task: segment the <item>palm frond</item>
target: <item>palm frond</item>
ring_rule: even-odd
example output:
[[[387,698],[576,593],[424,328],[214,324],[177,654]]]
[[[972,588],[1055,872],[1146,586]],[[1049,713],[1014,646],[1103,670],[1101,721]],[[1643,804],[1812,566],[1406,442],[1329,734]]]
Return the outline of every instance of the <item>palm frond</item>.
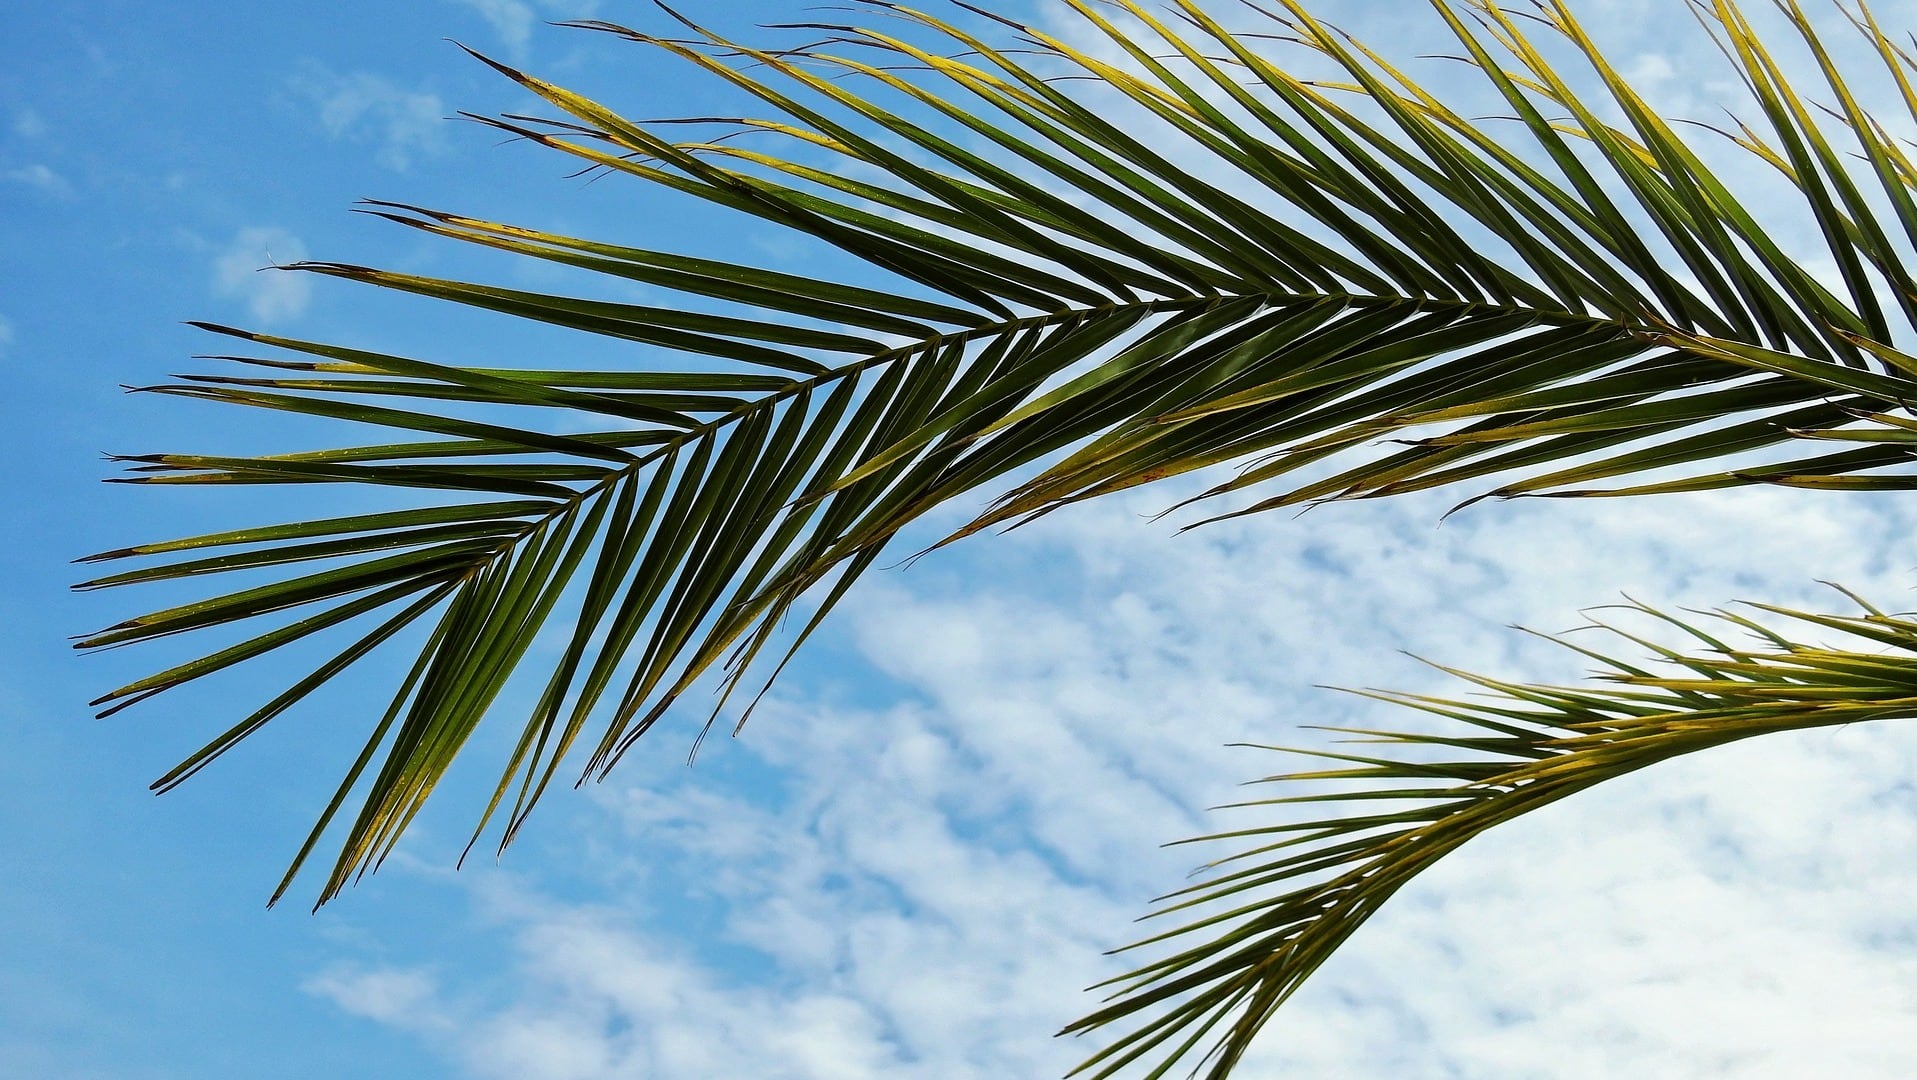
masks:
[[[1758,110],[1734,138],[1798,192],[1836,277],[1826,282],[1772,237],[1767,217],[1620,76],[1561,3],[1518,18],[1488,1],[1434,4],[1467,63],[1511,118],[1468,120],[1396,67],[1288,0],[1236,33],[1190,0],[1163,17],[1133,0],[1066,0],[1088,27],[1081,45],[975,8],[1009,44],[887,0],[861,0],[874,25],[808,23],[805,48],[753,49],[679,18],[680,39],[597,22],[573,24],[646,48],[755,100],[767,115],[694,121],[716,131],[693,139],[481,56],[560,116],[485,121],[583,164],[797,232],[870,266],[871,278],[841,283],[381,201],[366,211],[439,237],[564,266],[670,296],[652,306],[317,262],[296,269],[628,343],[634,359],[616,371],[543,370],[428,359],[208,325],[246,350],[151,392],[317,417],[379,431],[367,443],[259,456],[148,454],[127,457],[130,483],[351,484],[437,492],[412,506],[122,548],[92,558],[160,560],[85,583],[90,588],[258,571],[285,575],[126,621],[79,642],[92,649],[233,625],[253,636],[100,697],[106,712],[351,622],[360,636],[155,784],[176,784],[390,641],[420,649],[274,898],[359,793],[320,903],[383,859],[517,672],[541,687],[473,837],[504,811],[504,845],[583,739],[585,776],[602,775],[704,673],[723,673],[718,715],[792,612],[810,612],[782,647],[789,658],[901,530],[957,496],[987,488],[997,501],[950,539],[1149,482],[1235,463],[1241,470],[1201,493],[1235,514],[1473,482],[1480,497],[1670,491],[1760,483],[1875,490],[1909,487],[1917,361],[1900,350],[1917,296],[1908,268],[1917,219],[1906,153],[1865,110],[1794,2],[1783,7],[1837,105],[1821,122],[1729,0],[1697,5]],[[1909,106],[1911,59],[1862,11],[1855,19]],[[1327,78],[1305,77],[1273,50],[1268,17]],[[532,662],[532,642],[558,622],[559,659]]]
[[[1660,621],[1689,639],[1682,649],[1598,622],[1594,627],[1655,654],[1652,666],[1559,638],[1600,666],[1592,686],[1527,686],[1443,668],[1483,694],[1466,699],[1368,691],[1369,696],[1441,717],[1438,731],[1331,730],[1353,735],[1353,750],[1287,750],[1336,763],[1337,767],[1266,777],[1260,784],[1332,783],[1352,789],[1231,804],[1288,813],[1303,807],[1315,816],[1208,836],[1192,842],[1233,845],[1237,850],[1206,865],[1210,879],[1162,898],[1154,916],[1192,920],[1126,948],[1194,943],[1109,982],[1115,1002],[1066,1029],[1075,1033],[1130,1022],[1137,1028],[1089,1059],[1078,1071],[1103,1078],[1140,1059],[1158,1064],[1149,1075],[1160,1076],[1203,1047],[1198,1068],[1215,1078],[1227,1075],[1280,1004],[1389,898],[1419,873],[1489,829],[1606,781],[1691,753],[1766,734],[1917,716],[1917,621],[1867,607],[1863,615],[1838,616],[1757,605],[1760,614],[1842,634],[1850,648],[1805,644],[1748,616],[1724,610],[1712,616],[1755,644],[1730,645],[1706,628],[1637,603],[1630,610]]]

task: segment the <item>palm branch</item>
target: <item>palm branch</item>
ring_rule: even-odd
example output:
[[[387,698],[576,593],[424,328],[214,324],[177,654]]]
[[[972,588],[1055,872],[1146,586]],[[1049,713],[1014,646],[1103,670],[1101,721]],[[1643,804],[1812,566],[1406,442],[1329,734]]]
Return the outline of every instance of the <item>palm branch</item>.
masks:
[[[346,645],[155,783],[170,789],[378,649],[419,650],[275,893],[276,900],[355,799],[318,904],[380,864],[516,673],[540,689],[473,835],[498,818],[504,846],[584,737],[584,777],[601,776],[702,676],[716,671],[723,690],[708,727],[753,672],[778,671],[904,528],[980,489],[993,501],[943,543],[1137,485],[1235,464],[1196,496],[1232,515],[1470,483],[1472,498],[1668,492],[1760,484],[1883,490],[1909,487],[1917,361],[1894,344],[1917,312],[1911,158],[1867,111],[1794,1],[1782,8],[1828,100],[1805,99],[1729,0],[1693,5],[1750,92],[1754,116],[1728,136],[1799,196],[1835,274],[1827,281],[1771,236],[1769,217],[1705,153],[1624,81],[1561,3],[1513,14],[1486,1],[1434,3],[1464,61],[1509,115],[1474,121],[1294,0],[1245,6],[1257,29],[1235,32],[1190,0],[1159,13],[1130,0],[1065,0],[1088,30],[1082,45],[961,2],[951,21],[883,0],[859,0],[854,21],[793,24],[805,45],[773,50],[733,42],[672,11],[673,37],[593,21],[570,24],[636,44],[757,100],[765,115],[651,124],[482,56],[556,115],[474,118],[583,163],[789,229],[870,265],[857,281],[825,280],[377,201],[367,211],[414,229],[670,294],[656,307],[318,262],[289,267],[633,343],[632,364],[606,371],[481,366],[208,325],[239,351],[151,392],[332,419],[381,432],[345,447],[254,456],[136,454],[125,481],[150,484],[353,484],[416,490],[406,506],[109,550],[91,560],[146,559],[83,589],[260,570],[270,578],[113,625],[79,643],[92,649],[235,625],[251,636],[101,696],[101,715],[336,627]],[[1688,683],[1627,669],[1624,690],[1494,689],[1531,707],[1443,706],[1446,716],[1495,733],[1438,740],[1476,755],[1458,764],[1362,763],[1351,779],[1441,778],[1416,810],[1300,825],[1303,852],[1203,886],[1176,906],[1257,891],[1210,941],[1143,968],[1077,1030],[1158,1014],[1085,1065],[1102,1076],[1144,1060],[1160,1075],[1201,1046],[1221,1077],[1281,1000],[1408,875],[1495,822],[1617,772],[1750,733],[1824,721],[1780,686],[1884,716],[1900,708],[1851,676],[1902,672],[1897,660],[1806,662],[1780,638],[1775,653],[1666,654],[1696,674]],[[1852,16],[1913,119],[1912,59],[1861,9]],[[548,627],[565,641],[556,660],[535,662],[529,646]]]
[[[1351,750],[1262,747],[1326,760],[1340,767],[1272,775],[1254,783],[1353,785],[1351,789],[1231,803],[1229,808],[1330,809],[1329,813],[1187,840],[1228,847],[1231,852],[1207,863],[1208,879],[1161,898],[1153,917],[1181,916],[1191,921],[1139,941],[1128,949],[1200,939],[1105,983],[1117,1000],[1066,1028],[1080,1033],[1127,1020],[1138,1025],[1075,1070],[1105,1076],[1157,1052],[1159,1076],[1210,1036],[1210,1076],[1227,1076],[1272,1014],[1365,920],[1418,873],[1490,828],[1606,781],[1692,753],[1761,735],[1917,716],[1917,620],[1884,612],[1853,596],[1864,613],[1843,617],[1754,604],[1771,621],[1807,624],[1848,638],[1848,648],[1802,644],[1758,618],[1725,609],[1708,615],[1747,643],[1641,604],[1621,605],[1680,632],[1685,648],[1599,621],[1591,626],[1651,655],[1651,661],[1588,647],[1565,635],[1552,639],[1597,662],[1597,685],[1556,686],[1513,683],[1443,668],[1482,692],[1466,699],[1371,691],[1367,695],[1440,717],[1438,730],[1390,731],[1325,728],[1352,736]]]

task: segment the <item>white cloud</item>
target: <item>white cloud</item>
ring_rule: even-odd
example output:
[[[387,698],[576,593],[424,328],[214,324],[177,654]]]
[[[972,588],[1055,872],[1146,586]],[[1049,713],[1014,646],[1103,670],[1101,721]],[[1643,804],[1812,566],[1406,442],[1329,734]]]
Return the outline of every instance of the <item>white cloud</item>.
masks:
[[[554,19],[579,19],[591,17],[597,7],[595,0],[452,0],[455,4],[476,11],[490,24],[494,32],[507,47],[516,53],[522,52],[529,43],[533,27],[542,17]]]
[[[444,120],[449,111],[436,94],[404,88],[381,76],[365,72],[337,74],[315,67],[292,79],[292,87],[316,105],[321,123],[333,137],[378,144],[380,163],[400,172],[406,170],[417,156],[440,152],[444,146]]]
[[[273,269],[307,258],[306,246],[288,230],[276,227],[244,227],[214,259],[212,285],[215,296],[244,302],[253,318],[268,324],[295,318],[304,312],[310,300],[311,281],[298,273]]]
[[[459,5],[478,12],[492,27],[495,33],[512,49],[523,48],[529,40],[531,29],[536,17],[531,5],[520,0],[453,0]]]
[[[47,131],[47,126],[41,115],[31,108],[24,108],[16,111],[11,126],[12,131],[17,135],[28,138],[38,137]]]
[[[1917,520],[1894,504],[1755,491],[1642,502],[1521,504],[1473,509],[1434,529],[1445,500],[1421,498],[1214,525],[1183,536],[1138,518],[1164,498],[1144,495],[1081,508],[871,582],[844,614],[846,633],[891,681],[876,708],[845,704],[820,677],[802,681],[688,774],[669,739],[596,796],[597,903],[540,900],[472,878],[518,952],[513,1003],[463,1012],[438,1044],[477,1078],[904,1077],[913,1080],[1059,1075],[1091,1047],[1046,1036],[1094,1003],[1080,988],[1119,969],[1097,953],[1137,933],[1126,922],[1206,853],[1154,845],[1246,818],[1199,815],[1198,807],[1240,796],[1233,784],[1290,764],[1226,741],[1310,741],[1300,723],[1404,722],[1382,706],[1310,688],[1317,681],[1430,689],[1443,683],[1392,650],[1503,673],[1572,678],[1586,663],[1505,629],[1511,620],[1560,629],[1623,583],[1668,604],[1718,603],[1740,595],[1842,607],[1811,581],[1828,575],[1895,604],[1908,568],[1887,559]],[[1282,1012],[1243,1080],[1469,1076],[1781,1078],[1820,1074],[1884,1080],[1917,1072],[1917,1047],[1899,1037],[1917,1003],[1917,932],[1903,900],[1916,885],[1917,807],[1901,785],[1917,763],[1911,732],[1880,725],[1761,740],[1648,772],[1549,810],[1470,846],[1399,897]],[[779,778],[777,790],[707,776],[744,758]],[[643,903],[621,913],[605,903],[636,894]],[[674,924],[698,910],[693,939]]]
[[[44,163],[34,163],[0,172],[0,179],[29,186],[50,195],[63,196],[71,194],[72,186],[63,176]]]
[[[448,1024],[433,1005],[438,989],[435,979],[427,971],[411,969],[362,970],[350,968],[337,968],[308,979],[301,987],[308,992],[329,999],[346,1012],[411,1031],[430,1031],[444,1028]]]
[[[16,339],[17,334],[13,323],[4,316],[0,316],[0,360],[6,357]]]

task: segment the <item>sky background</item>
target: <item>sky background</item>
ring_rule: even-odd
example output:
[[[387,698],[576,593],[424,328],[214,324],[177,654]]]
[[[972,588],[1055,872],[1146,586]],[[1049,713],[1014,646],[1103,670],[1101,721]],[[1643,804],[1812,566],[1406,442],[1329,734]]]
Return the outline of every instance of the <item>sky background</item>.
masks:
[[[1754,599],[1843,610],[1824,578],[1901,609],[1917,576],[1912,500],[1754,490],[1648,501],[1486,504],[1438,523],[1455,494],[1232,521],[1187,533],[1148,519],[1178,494],[1152,488],[869,576],[739,739],[713,739],[687,769],[697,710],[664,722],[606,784],[549,797],[514,850],[452,872],[488,763],[455,775],[387,868],[319,913],[262,904],[361,739],[384,682],[336,686],[179,791],[156,800],[146,784],[276,689],[273,662],[94,723],[86,700],[162,665],[165,648],[74,657],[66,639],[159,604],[158,595],[68,593],[80,554],[310,509],[253,497],[104,487],[102,452],[289,448],[284,425],[119,389],[159,381],[216,345],[181,321],[204,318],[457,363],[588,347],[498,321],[257,267],[311,257],[554,288],[544,274],[346,212],[359,197],[389,198],[580,235],[834,274],[826,256],[617,180],[569,179],[570,163],[447,116],[528,109],[520,92],[442,40],[451,37],[646,117],[713,113],[726,95],[642,49],[542,22],[585,15],[661,27],[651,5],[582,0],[319,4],[9,3],[0,12],[0,451],[13,463],[0,596],[0,1075],[25,1078],[388,1077],[543,1080],[1058,1076],[1088,1049],[1049,1034],[1093,1005],[1080,988],[1119,969],[1101,951],[1129,940],[1150,896],[1176,886],[1199,858],[1159,844],[1239,821],[1203,812],[1287,762],[1228,742],[1299,742],[1299,723],[1391,724],[1388,709],[1317,685],[1452,689],[1405,653],[1504,677],[1572,678],[1579,660],[1508,628],[1566,629],[1623,593],[1670,608]],[[1401,894],[1283,1010],[1241,1078],[1909,1077],[1917,1074],[1917,729],[1882,724],[1762,740],[1652,770],[1552,808],[1474,843]],[[1715,116],[1709,48],[1653,18],[1674,5],[1609,1],[1578,6],[1615,55],[1681,115]],[[1425,17],[1331,2],[1322,9],[1398,58],[1433,50]],[[726,30],[803,14],[802,4],[685,2]],[[1886,25],[1917,25],[1912,4],[1879,4]],[[1431,60],[1415,69],[1442,89],[1456,69]],[[1022,5],[1065,29],[1058,4]]]

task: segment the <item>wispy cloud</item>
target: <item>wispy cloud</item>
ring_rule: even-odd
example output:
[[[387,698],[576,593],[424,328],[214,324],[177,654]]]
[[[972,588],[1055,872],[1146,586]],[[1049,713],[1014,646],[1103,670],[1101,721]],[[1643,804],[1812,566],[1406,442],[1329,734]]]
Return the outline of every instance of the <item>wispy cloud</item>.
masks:
[[[72,186],[63,176],[44,163],[33,163],[0,172],[0,179],[25,185],[50,195],[65,197],[72,193]]]
[[[533,27],[542,18],[589,18],[598,6],[595,0],[451,0],[455,4],[477,12],[488,22],[499,39],[514,53],[521,53],[529,43]]]
[[[332,137],[377,145],[379,162],[397,171],[407,170],[416,158],[440,152],[444,146],[444,119],[449,111],[437,94],[404,88],[385,77],[365,72],[337,74],[315,66],[292,79],[292,88],[317,106],[320,121]]]
[[[252,316],[263,323],[279,323],[302,315],[310,300],[311,282],[301,274],[277,271],[270,267],[304,260],[308,256],[304,243],[288,230],[276,227],[251,227],[242,229],[228,245],[216,255],[213,263],[212,290],[217,297],[243,302]]]
[[[422,1032],[439,1030],[449,1023],[432,1005],[439,989],[435,980],[427,971],[412,969],[390,969],[370,970],[342,967],[326,971],[305,981],[301,989],[331,1001],[346,1012],[411,1031]]]
[[[12,346],[16,339],[16,331],[12,322],[4,316],[0,316],[0,359],[5,359],[11,350]]]
[[[495,33],[508,47],[517,50],[527,45],[536,16],[530,4],[519,0],[452,0],[457,4],[477,12],[491,25]]]
[[[1435,528],[1443,499],[1326,508],[1308,522],[1250,518],[1181,535],[1139,520],[1164,494],[1097,503],[873,582],[842,616],[849,641],[885,676],[887,706],[840,704],[827,676],[795,684],[720,755],[739,755],[781,778],[775,790],[672,768],[673,745],[603,789],[580,832],[600,836],[599,888],[573,903],[513,894],[496,879],[470,878],[515,950],[510,1005],[464,1011],[443,991],[419,1011],[455,1018],[434,1043],[475,1077],[686,1079],[717,1075],[938,1080],[1059,1074],[1091,1049],[1045,1036],[1092,1004],[1079,988],[1121,968],[1098,953],[1129,938],[1128,920],[1209,852],[1155,849],[1163,841],[1258,819],[1202,816],[1200,806],[1242,797],[1232,785],[1290,763],[1227,741],[1310,742],[1300,723],[1403,723],[1374,703],[1311,688],[1318,681],[1429,689],[1439,678],[1393,652],[1544,678],[1575,678],[1583,660],[1507,630],[1513,621],[1559,630],[1620,584],[1669,604],[1722,602],[1743,594],[1819,604],[1817,575],[1890,597],[1908,583],[1880,557],[1917,522],[1885,501],[1806,501],[1784,492],[1734,492],[1647,503],[1531,504],[1473,511]],[[1904,907],[1917,871],[1884,853],[1917,845],[1917,806],[1899,783],[1917,764],[1917,748],[1883,725],[1755,742],[1649,772],[1477,841],[1397,899],[1282,1012],[1245,1080],[1485,1075],[1593,1080],[1625,1074],[1762,1078],[1823,1074],[1883,1080],[1917,1073],[1917,1048],[1899,1038],[1917,982],[1917,931]],[[675,909],[702,911],[700,944],[675,925]],[[611,897],[646,897],[621,913]],[[562,842],[536,829],[528,845]]]

